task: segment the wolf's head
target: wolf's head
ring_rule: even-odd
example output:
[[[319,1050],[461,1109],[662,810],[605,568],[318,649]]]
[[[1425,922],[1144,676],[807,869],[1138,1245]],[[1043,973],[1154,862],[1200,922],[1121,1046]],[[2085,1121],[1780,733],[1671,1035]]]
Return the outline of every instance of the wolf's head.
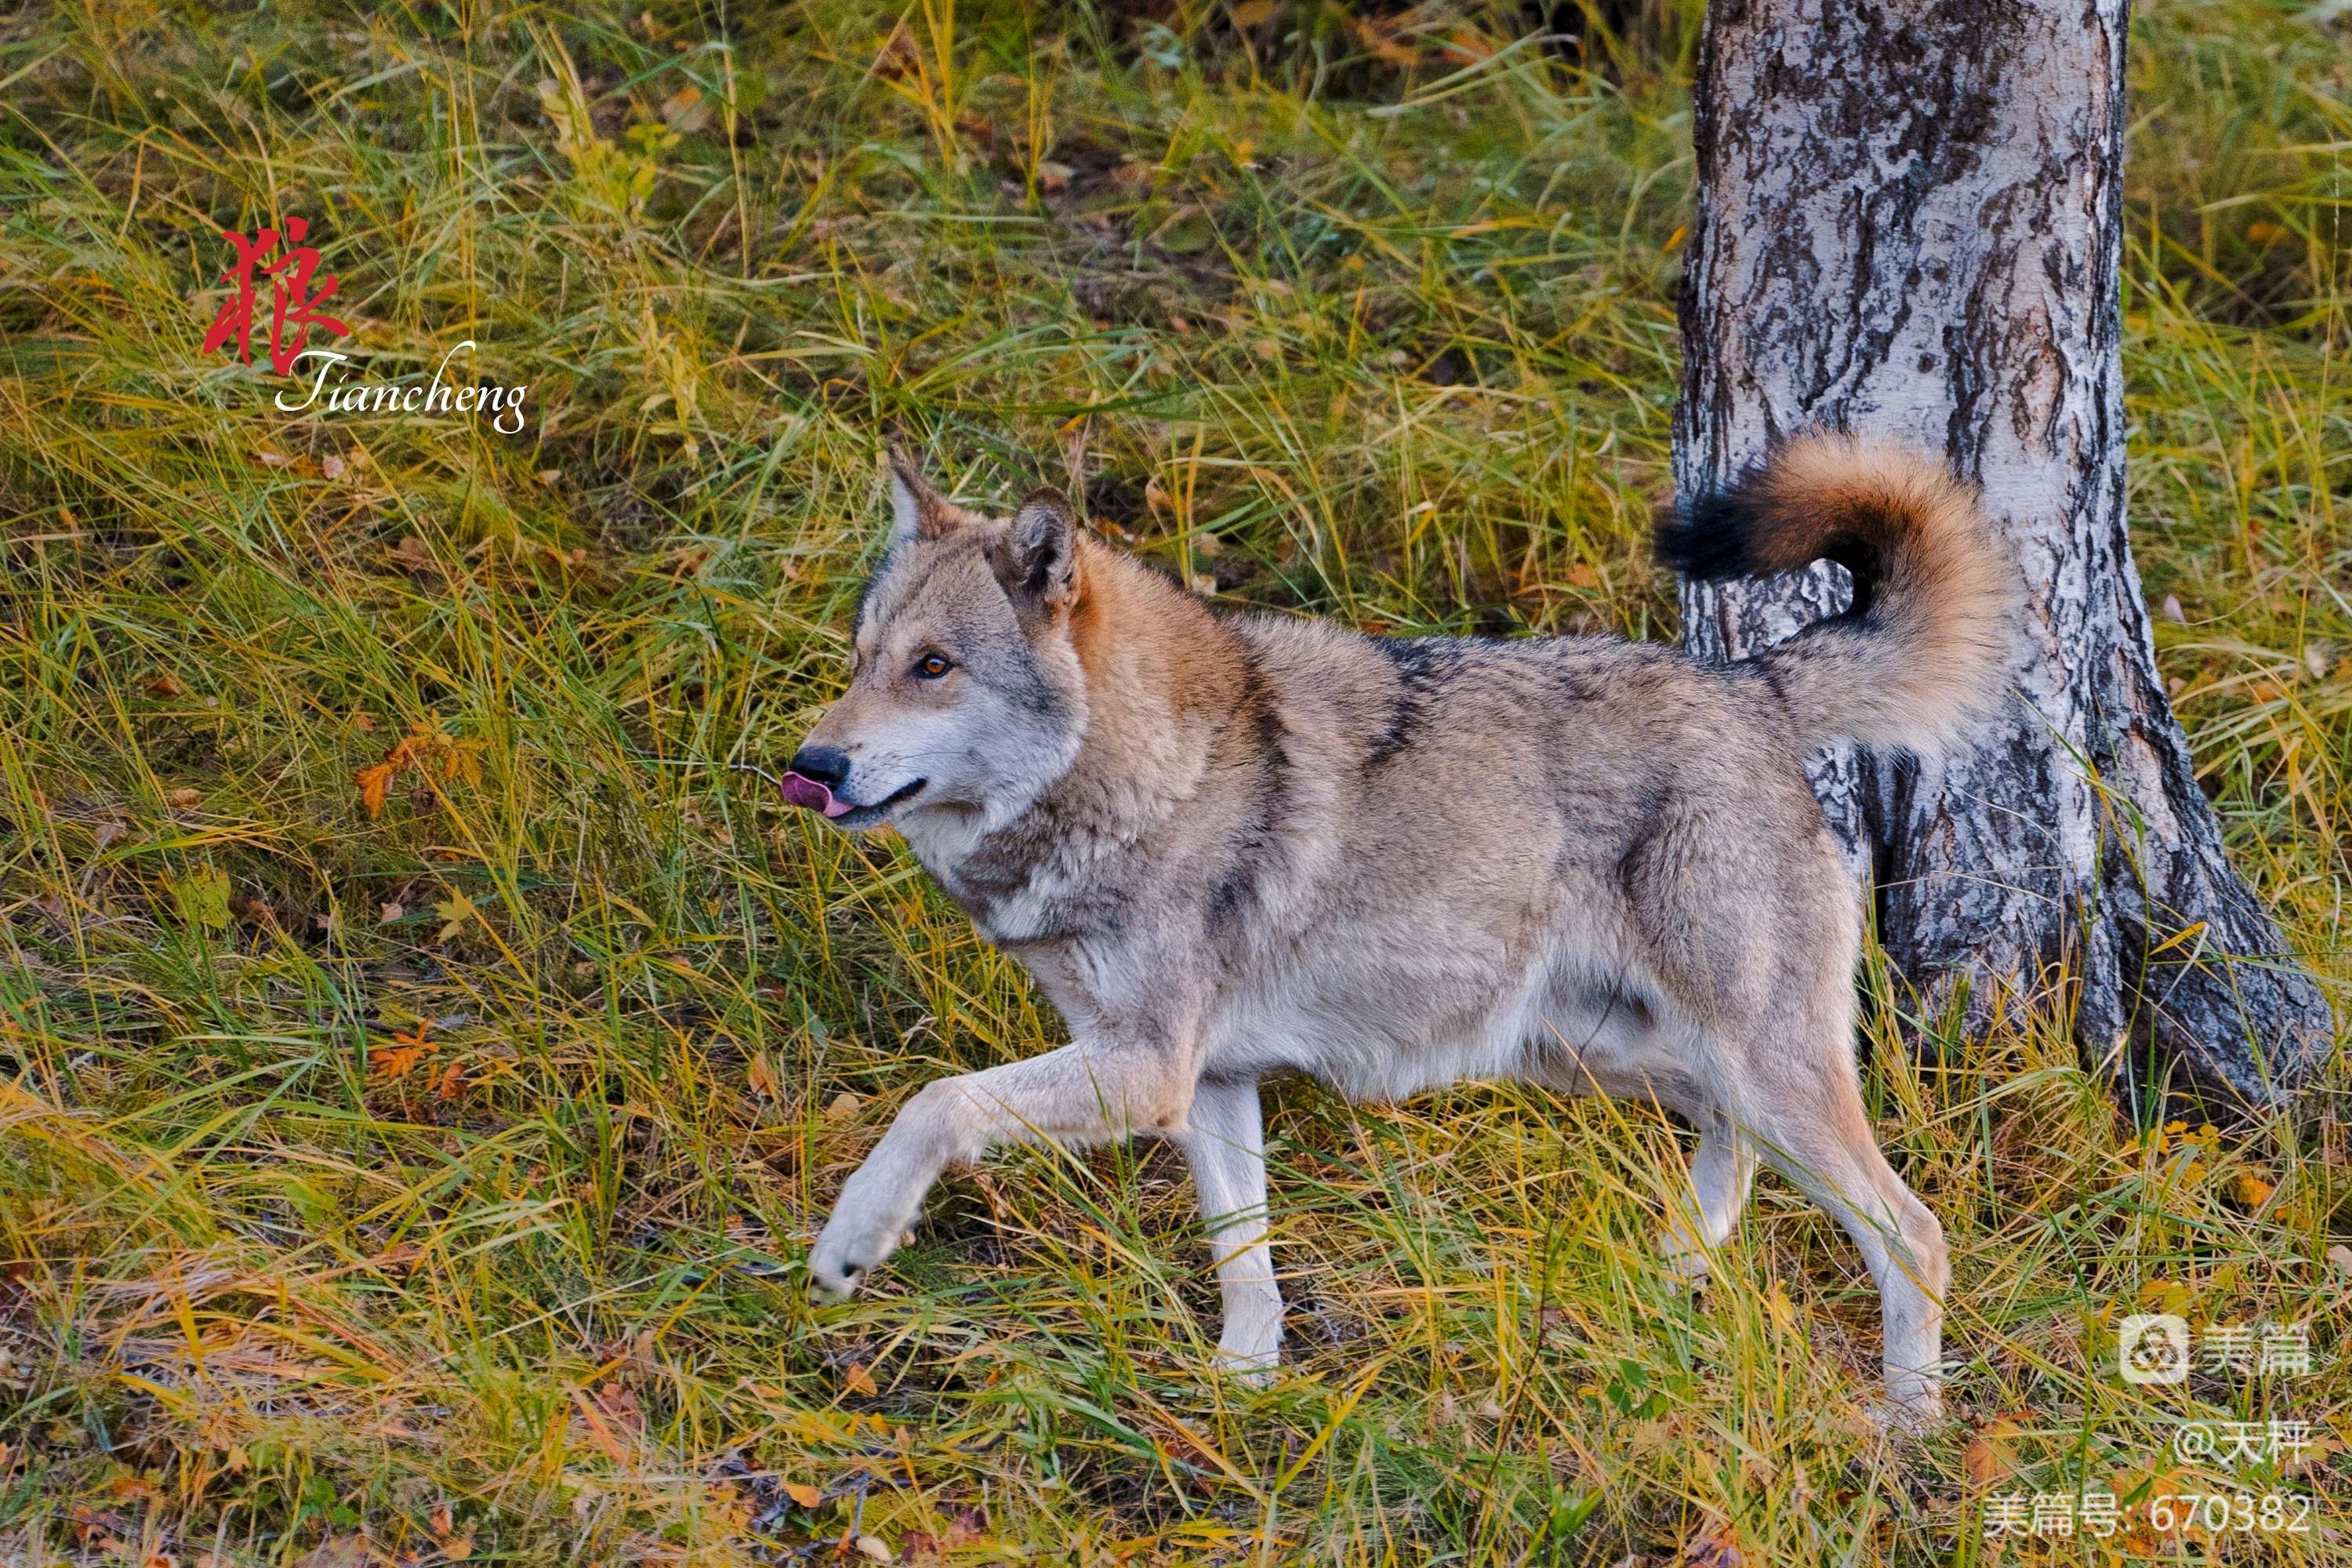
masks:
[[[787,799],[820,812],[837,827],[861,829],[928,813],[960,813],[985,827],[1010,819],[1035,801],[1076,759],[1087,718],[1084,676],[1071,638],[1071,621],[1083,590],[1082,547],[1070,507],[1054,491],[1036,491],[1008,519],[988,519],[961,509],[936,493],[905,455],[893,451],[887,474],[893,517],[887,547],[856,612],[849,689],[806,735],[783,780]]]

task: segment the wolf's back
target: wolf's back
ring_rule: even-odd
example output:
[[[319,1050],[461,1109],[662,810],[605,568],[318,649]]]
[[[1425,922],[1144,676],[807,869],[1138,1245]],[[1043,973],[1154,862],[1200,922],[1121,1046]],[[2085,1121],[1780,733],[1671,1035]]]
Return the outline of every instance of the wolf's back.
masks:
[[[1747,661],[1768,677],[1791,713],[1803,749],[1845,741],[1937,754],[1957,742],[2000,698],[2014,643],[2015,588],[1971,490],[1939,466],[1900,447],[1812,435],[1787,444],[1745,479],[1659,526],[1656,542],[1660,558],[1688,577],[1708,580],[1781,573],[1826,558],[1847,567],[1854,581],[1853,605]]]

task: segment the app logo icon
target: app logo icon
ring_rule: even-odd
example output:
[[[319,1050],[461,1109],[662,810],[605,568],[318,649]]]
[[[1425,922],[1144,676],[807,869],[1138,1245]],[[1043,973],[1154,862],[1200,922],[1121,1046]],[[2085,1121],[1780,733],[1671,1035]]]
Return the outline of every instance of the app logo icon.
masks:
[[[2128,1316],[2122,1321],[2118,1340],[2120,1373],[2124,1381],[2137,1385],[2182,1384],[2189,1371],[2189,1340],[2187,1321],[2179,1315],[2166,1313]]]

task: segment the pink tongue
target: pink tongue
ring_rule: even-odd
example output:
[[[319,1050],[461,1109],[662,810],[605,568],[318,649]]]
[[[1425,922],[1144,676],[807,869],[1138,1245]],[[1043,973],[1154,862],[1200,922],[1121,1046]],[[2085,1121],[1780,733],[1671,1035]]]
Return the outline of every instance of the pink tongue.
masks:
[[[789,770],[782,778],[782,792],[786,801],[794,805],[819,810],[829,818],[838,817],[856,809],[852,804],[836,801],[827,785]]]

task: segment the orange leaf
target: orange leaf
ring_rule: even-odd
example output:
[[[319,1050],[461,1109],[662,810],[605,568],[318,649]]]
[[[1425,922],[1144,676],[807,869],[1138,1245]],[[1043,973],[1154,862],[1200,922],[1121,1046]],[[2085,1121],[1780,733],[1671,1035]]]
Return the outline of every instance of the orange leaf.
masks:
[[[391,762],[383,762],[359,770],[355,779],[370,820],[379,819],[387,801],[390,785],[396,772],[396,764]]]
[[[877,1386],[872,1375],[864,1363],[852,1362],[843,1374],[844,1389],[852,1394],[871,1396],[878,1393]]]
[[[2013,1469],[2011,1443],[2020,1431],[2016,1424],[2005,1418],[1996,1418],[1979,1431],[1966,1446],[1963,1455],[1963,1468],[1970,1483],[1979,1488],[1988,1487]]]
[[[787,1481],[783,1483],[782,1490],[796,1505],[804,1509],[814,1509],[820,1505],[823,1494],[818,1488],[806,1483]]]

